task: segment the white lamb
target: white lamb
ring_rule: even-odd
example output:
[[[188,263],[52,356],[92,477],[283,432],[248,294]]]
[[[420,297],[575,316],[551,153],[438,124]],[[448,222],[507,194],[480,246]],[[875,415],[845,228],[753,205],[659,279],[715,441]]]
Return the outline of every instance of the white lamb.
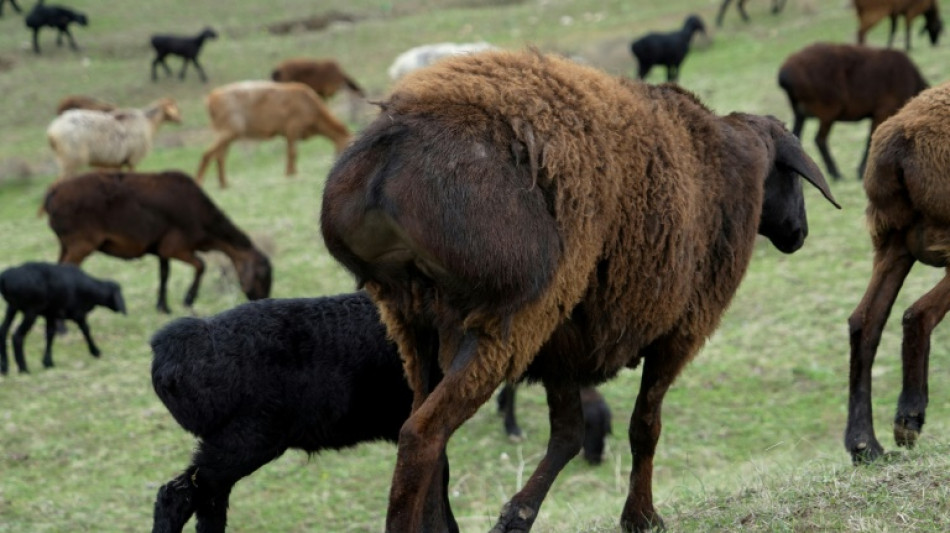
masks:
[[[60,169],[59,179],[65,179],[74,175],[81,167],[90,166],[133,170],[149,151],[155,131],[165,121],[177,123],[181,121],[179,108],[173,99],[163,98],[141,109],[120,109],[109,112],[85,109],[68,110],[54,119],[47,130],[47,138],[56,156]]]
[[[497,48],[487,42],[461,43],[444,42],[415,47],[404,52],[397,57],[387,71],[392,80],[397,80],[412,71],[429,65],[444,57],[469,54]]]

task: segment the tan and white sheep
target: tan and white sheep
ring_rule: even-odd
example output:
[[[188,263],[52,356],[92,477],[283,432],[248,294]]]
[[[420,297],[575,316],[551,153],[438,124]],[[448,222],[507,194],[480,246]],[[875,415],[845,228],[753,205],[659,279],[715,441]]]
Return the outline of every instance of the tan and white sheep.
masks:
[[[278,136],[285,137],[287,144],[286,176],[296,174],[296,142],[314,135],[323,135],[334,143],[336,153],[340,153],[350,140],[351,135],[347,127],[332,114],[313,89],[302,83],[255,80],[238,82],[216,88],[207,96],[206,105],[217,138],[209,149],[204,152],[195,179],[201,184],[209,163],[213,160],[217,163],[219,184],[223,188],[227,186],[224,163],[230,143],[239,139],[263,140]]]
[[[71,177],[81,168],[85,166],[133,170],[150,150],[155,132],[166,121],[177,123],[181,121],[179,108],[172,98],[163,98],[142,109],[119,109],[108,112],[88,109],[77,109],[67,110],[53,120],[47,129],[47,137],[60,168],[60,179]]]

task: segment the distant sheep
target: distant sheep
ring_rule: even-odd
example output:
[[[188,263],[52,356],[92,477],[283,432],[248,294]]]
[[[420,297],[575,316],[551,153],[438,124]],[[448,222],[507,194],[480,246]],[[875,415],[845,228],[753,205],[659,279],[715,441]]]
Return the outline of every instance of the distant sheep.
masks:
[[[490,50],[498,49],[487,42],[460,43],[445,42],[414,47],[398,55],[387,71],[392,80],[398,80],[410,72],[432,64],[441,59],[458,55],[465,55]]]
[[[49,143],[54,152],[60,168],[60,179],[71,177],[81,168],[87,166],[133,170],[151,149],[153,137],[160,126],[166,121],[176,123],[181,121],[179,108],[172,98],[163,98],[142,109],[119,109],[109,112],[85,109],[76,109],[65,111],[52,121],[46,132]]]
[[[49,216],[49,224],[60,242],[59,263],[79,264],[96,250],[126,260],[153,254],[159,257],[160,282],[157,305],[159,311],[169,313],[166,288],[171,258],[187,263],[195,267],[195,275],[183,302],[190,308],[197,296],[205,265],[196,252],[216,250],[225,254],[233,263],[243,292],[251,300],[269,297],[272,278],[270,261],[233,222],[223,213],[188,175],[174,170],[160,173],[89,173],[52,185],[45,196],[43,208]]]
[[[680,30],[668,33],[650,33],[631,42],[631,51],[638,61],[638,76],[641,80],[645,78],[654,65],[660,65],[665,66],[667,70],[667,81],[678,81],[680,66],[688,53],[693,34],[697,32],[705,34],[706,30],[701,18],[696,15],[689,15]]]
[[[150,42],[156,55],[151,64],[151,75],[152,81],[157,81],[156,67],[161,64],[167,76],[171,76],[171,71],[164,59],[169,55],[182,57],[183,61],[179,75],[179,79],[184,80],[187,64],[192,63],[197,71],[202,82],[208,81],[206,75],[197,58],[206,40],[217,38],[217,34],[211,27],[207,27],[194,36],[156,34],[151,37]]]
[[[776,118],[737,113],[718,117],[690,93],[674,84],[651,85],[617,78],[566,59],[534,53],[488,52],[449,59],[405,77],[382,106],[382,113],[341,156],[326,179],[321,214],[322,232],[328,249],[370,293],[402,355],[417,406],[401,430],[386,525],[386,531],[438,531],[424,511],[444,479],[443,458],[449,437],[486,402],[501,383],[523,377],[540,381],[546,388],[552,429],[547,451],[524,488],[505,505],[493,531],[528,531],[558,473],[579,451],[584,431],[579,388],[608,380],[623,368],[643,365],[641,385],[629,431],[633,461],[628,496],[620,520],[625,531],[643,531],[663,525],[652,500],[653,457],[660,432],[662,399],[675,378],[714,331],[745,273],[760,233],[785,254],[801,248],[808,232],[800,174],[833,203],[827,182],[797,140]]]
[[[192,515],[196,515],[197,530],[206,533],[225,532],[230,491],[237,482],[292,448],[312,453],[340,449],[375,440],[395,442],[412,406],[412,393],[407,384],[396,347],[388,339],[374,304],[364,293],[312,299],[265,300],[246,304],[208,318],[181,318],[162,328],[152,338],[152,382],[156,393],[178,423],[198,438],[197,448],[186,471],[159,489],[155,505],[153,533],[179,533]],[[459,531],[443,492],[441,531]]]
[[[336,153],[340,153],[351,139],[351,134],[344,124],[335,117],[312,89],[305,84],[293,82],[253,81],[242,81],[219,87],[212,91],[206,99],[206,106],[217,137],[211,147],[204,152],[195,179],[200,183],[209,164],[213,159],[217,164],[219,185],[223,188],[227,186],[224,163],[230,143],[239,139],[263,140],[278,136],[285,137],[287,144],[286,175],[290,176],[296,174],[296,142],[315,135],[325,136],[334,143]]]
[[[17,0],[0,0],[0,17],[4,16],[3,15],[3,7],[6,2],[9,2],[13,8],[17,13],[22,13],[22,9],[20,7],[17,3]]]
[[[79,49],[69,29],[69,24],[76,23],[82,26],[88,26],[88,17],[83,13],[67,7],[52,5],[48,6],[44,4],[44,0],[39,0],[24,19],[26,25],[32,32],[33,51],[39,55],[40,51],[38,40],[38,35],[41,28],[48,27],[57,29],[57,36],[56,40],[57,46],[62,46],[62,38],[65,34],[73,51]]]
[[[723,0],[716,18],[716,23],[717,27],[721,27],[725,13],[732,0]],[[786,4],[786,0],[771,0],[771,11],[774,15],[780,13]],[[743,21],[747,22],[750,20],[745,8],[745,4],[747,0],[738,0],[736,3],[737,8]]]
[[[9,268],[0,273],[0,294],[7,303],[7,310],[0,328],[0,374],[8,374],[8,358],[6,348],[7,335],[17,312],[23,313],[23,318],[13,335],[12,341],[15,361],[20,373],[28,372],[23,346],[25,337],[38,317],[44,317],[46,322],[46,346],[42,362],[45,368],[53,367],[52,349],[57,320],[66,319],[74,321],[82,332],[92,355],[98,358],[101,352],[92,339],[86,317],[97,305],[125,314],[126,310],[120,286],[112,281],[100,280],[89,276],[73,265],[61,265],[38,262],[28,262],[19,266]]]
[[[879,458],[884,452],[874,433],[872,413],[872,367],[885,324],[906,277],[916,262],[946,270],[935,287],[911,305],[902,315],[903,338],[902,353],[903,383],[893,424],[893,435],[898,446],[913,447],[923,428],[928,400],[928,372],[932,332],[950,308],[947,269],[950,265],[950,212],[947,201],[950,196],[950,185],[946,177],[950,162],[947,141],[950,135],[950,85],[946,83],[923,92],[910,101],[896,114],[881,124],[873,134],[864,186],[868,200],[866,219],[873,247],[873,270],[865,294],[848,320],[850,339],[850,367],[848,413],[845,445],[856,464]]]
[[[844,44],[815,43],[789,56],[779,70],[778,83],[788,96],[794,116],[793,133],[800,138],[806,117],[815,117],[820,121],[815,140],[829,174],[835,179],[840,179],[840,173],[826,144],[833,122],[871,120],[867,144],[876,128],[928,85],[918,69],[906,54],[899,51]],[[863,175],[868,153],[866,146],[858,171],[859,178]]]
[[[96,98],[83,95],[70,95],[63,98],[57,106],[56,115],[60,115],[64,112],[73,109],[83,109],[110,112],[119,108],[113,104],[100,100]]]
[[[276,66],[271,74],[271,80],[279,82],[299,82],[308,85],[322,98],[326,100],[336,94],[342,87],[346,87],[355,94],[361,97],[366,97],[363,89],[347,74],[343,70],[336,61],[329,59],[322,60],[303,58],[292,58],[283,61]]]
[[[859,20],[859,27],[857,35],[857,41],[860,45],[865,43],[867,32],[882,19],[886,17],[890,18],[890,31],[888,41],[888,48],[892,47],[896,31],[898,17],[903,16],[905,20],[905,48],[908,52],[911,48],[911,29],[913,20],[919,15],[923,15],[925,19],[925,25],[921,33],[927,32],[932,45],[936,45],[943,28],[942,20],[939,15],[939,4],[937,0],[852,0]]]

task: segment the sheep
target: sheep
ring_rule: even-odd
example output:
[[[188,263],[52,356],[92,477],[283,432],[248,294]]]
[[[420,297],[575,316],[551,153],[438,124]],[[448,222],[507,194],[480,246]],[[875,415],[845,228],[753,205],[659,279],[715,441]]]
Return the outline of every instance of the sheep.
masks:
[[[17,0],[4,0],[0,0],[0,17],[4,16],[3,15],[3,5],[9,1],[14,10],[18,13],[22,13],[21,7],[17,4]]]
[[[389,67],[388,74],[393,81],[398,80],[410,72],[423,67],[430,65],[443,58],[458,55],[462,55],[497,49],[496,47],[486,42],[463,43],[443,42],[414,47],[400,54]]]
[[[397,348],[388,339],[375,307],[365,292],[310,299],[263,300],[242,305],[209,318],[182,317],[160,329],[152,338],[152,381],[155,392],[178,423],[199,439],[190,466],[159,489],[155,503],[153,533],[179,533],[192,514],[197,514],[197,530],[208,533],[225,531],[229,495],[236,482],[293,448],[313,454],[325,450],[340,449],[375,440],[396,441],[401,426],[410,413],[413,396],[406,382]],[[442,531],[459,531],[444,492],[441,498]]]
[[[151,36],[150,42],[156,54],[151,65],[151,77],[153,82],[157,80],[156,68],[159,64],[165,69],[166,77],[171,75],[171,71],[164,59],[169,55],[182,57],[183,61],[179,76],[179,80],[184,80],[186,68],[189,62],[194,65],[202,82],[207,82],[207,78],[203,69],[199,63],[197,57],[207,39],[217,39],[217,34],[211,27],[206,27],[195,36],[189,36],[157,34]]]
[[[81,109],[94,110],[106,112],[110,112],[119,108],[115,105],[93,97],[82,95],[69,95],[60,100],[56,109],[56,115],[60,115],[66,111],[73,109]]]
[[[557,473],[580,450],[583,427],[579,388],[604,382],[623,368],[644,364],[640,393],[631,419],[630,438],[633,461],[630,489],[620,520],[624,530],[642,531],[663,524],[652,503],[651,474],[663,396],[678,373],[714,330],[747,268],[759,232],[784,254],[802,247],[808,228],[799,173],[837,207],[821,171],[777,118],[738,113],[719,117],[677,84],[652,85],[616,78],[572,61],[535,52],[488,52],[446,60],[405,77],[382,106],[381,114],[339,158],[328,176],[322,201],[321,231],[329,251],[370,294],[399,349],[415,396],[413,412],[401,430],[387,516],[387,531],[435,530],[424,510],[442,481],[440,458],[452,433],[485,402],[502,381],[539,380],[546,388],[552,429],[547,452],[523,489],[505,505],[493,531],[528,531]],[[445,375],[437,383],[429,378],[438,371]]]
[[[905,49],[910,52],[911,46],[911,28],[913,20],[919,15],[923,15],[925,19],[925,25],[921,32],[927,31],[932,45],[936,45],[943,28],[942,20],[939,15],[939,9],[937,0],[853,0],[859,22],[859,28],[857,34],[857,41],[860,45],[865,43],[867,32],[882,19],[886,17],[890,18],[890,31],[888,41],[888,48],[892,47],[896,31],[898,16],[904,16],[905,22]]]
[[[319,60],[304,58],[291,58],[281,62],[272,70],[271,79],[278,82],[299,82],[308,85],[322,98],[326,100],[336,94],[342,86],[346,86],[352,92],[361,97],[366,97],[363,89],[349,76],[345,73],[336,61],[328,59]]]
[[[294,82],[261,81],[237,82],[219,87],[212,91],[206,100],[206,106],[217,137],[211,146],[202,156],[195,180],[201,183],[208,165],[213,158],[217,165],[219,184],[221,188],[227,187],[224,164],[228,149],[232,142],[241,138],[258,140],[281,136],[285,137],[287,142],[286,176],[296,174],[296,141],[315,135],[324,135],[334,143],[337,155],[349,143],[351,136],[346,126],[335,117],[312,89],[305,84]]]
[[[641,80],[645,78],[654,65],[664,65],[667,70],[667,81],[678,81],[680,66],[688,53],[693,34],[699,32],[706,35],[705,26],[699,16],[692,14],[686,18],[681,29],[677,31],[666,33],[660,33],[652,32],[635,40],[631,44],[631,51],[638,61],[638,76]]]
[[[180,109],[172,98],[162,98],[141,109],[119,109],[108,112],[85,109],[76,109],[65,111],[51,122],[46,132],[49,144],[54,152],[60,169],[59,180],[71,177],[83,166],[90,166],[133,170],[151,149],[152,139],[163,122],[181,123]]]
[[[56,28],[58,32],[56,42],[58,47],[62,45],[62,38],[64,34],[68,37],[70,46],[74,51],[79,49],[69,29],[70,23],[76,23],[82,26],[88,26],[88,17],[83,13],[67,7],[55,5],[46,6],[43,0],[39,0],[24,19],[26,25],[32,32],[33,51],[37,54],[41,53],[38,42],[38,35],[41,28],[46,27]]]
[[[723,0],[716,18],[716,23],[717,27],[721,27],[725,13],[732,0]],[[780,13],[785,6],[786,0],[771,0],[771,11],[774,15]],[[745,9],[746,0],[738,0],[736,4],[738,10],[743,21],[747,22],[749,21],[749,17]]]
[[[950,84],[944,83],[921,93],[909,102],[896,114],[882,123],[873,135],[864,185],[868,200],[866,218],[873,248],[873,270],[865,293],[848,320],[850,340],[850,366],[848,416],[844,442],[855,464],[875,460],[884,452],[874,433],[871,402],[871,370],[884,327],[900,288],[915,262],[944,269],[949,266],[946,198],[950,195],[945,178],[950,159],[946,148],[947,122],[950,117]],[[922,429],[928,400],[928,372],[931,332],[941,321],[950,307],[947,290],[949,279],[945,276],[937,285],[909,307],[902,316],[903,334],[902,357],[903,379],[893,427],[894,437],[898,446],[913,447]]]
[[[794,116],[793,133],[800,139],[805,118],[816,117],[820,121],[815,140],[829,175],[837,181],[841,176],[828,148],[827,139],[834,122],[871,120],[867,143],[858,170],[859,178],[864,174],[871,136],[880,123],[896,112],[905,102],[929,86],[920,71],[905,53],[894,50],[878,49],[846,44],[815,43],[789,56],[781,66],[778,75],[778,84],[787,94]]]
[[[187,174],[175,170],[156,173],[91,172],[69,180],[54,183],[46,193],[42,208],[49,216],[48,223],[60,242],[59,262],[80,265],[94,250],[126,260],[153,254],[159,257],[160,282],[156,307],[160,312],[169,313],[166,290],[171,258],[193,265],[196,273],[184,299],[184,305],[190,308],[196,299],[205,263],[195,252],[214,250],[224,253],[234,265],[243,292],[251,301],[269,296],[272,279],[270,261],[232,221],[225,215]]]
[[[586,461],[593,466],[602,463],[606,436],[612,434],[611,419],[611,412],[603,396],[593,387],[583,387],[580,391],[584,423],[583,455]],[[515,403],[517,384],[506,384],[496,396],[498,409],[504,418],[504,425],[506,433],[511,441],[520,441],[523,437],[523,433],[517,422],[515,411]]]
[[[0,274],[0,294],[7,303],[7,310],[0,328],[0,375],[8,374],[8,358],[6,348],[7,335],[17,313],[21,312],[24,317],[12,337],[14,357],[19,373],[28,373],[23,346],[24,339],[38,317],[44,317],[46,324],[46,346],[42,363],[45,368],[53,368],[52,347],[57,320],[70,319],[78,325],[83,334],[90,352],[96,358],[102,353],[92,339],[86,316],[98,305],[125,314],[126,310],[120,286],[114,281],[98,279],[88,275],[74,265],[60,265],[42,262],[27,262],[18,266],[8,268]]]

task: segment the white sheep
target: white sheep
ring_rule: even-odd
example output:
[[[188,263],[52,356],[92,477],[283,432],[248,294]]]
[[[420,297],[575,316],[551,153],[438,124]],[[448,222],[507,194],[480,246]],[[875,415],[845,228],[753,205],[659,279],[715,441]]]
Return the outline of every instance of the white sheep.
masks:
[[[388,73],[391,79],[397,80],[412,71],[432,64],[445,57],[475,53],[477,52],[496,49],[497,48],[487,42],[461,43],[444,42],[415,47],[404,52],[397,57],[389,68]]]
[[[177,123],[181,121],[179,108],[172,98],[162,98],[141,109],[127,108],[108,112],[88,109],[74,109],[66,111],[54,119],[47,129],[47,138],[56,156],[60,169],[59,180],[74,176],[81,167],[88,166],[134,170],[137,165],[151,149],[152,139],[159,126],[166,121]]]

